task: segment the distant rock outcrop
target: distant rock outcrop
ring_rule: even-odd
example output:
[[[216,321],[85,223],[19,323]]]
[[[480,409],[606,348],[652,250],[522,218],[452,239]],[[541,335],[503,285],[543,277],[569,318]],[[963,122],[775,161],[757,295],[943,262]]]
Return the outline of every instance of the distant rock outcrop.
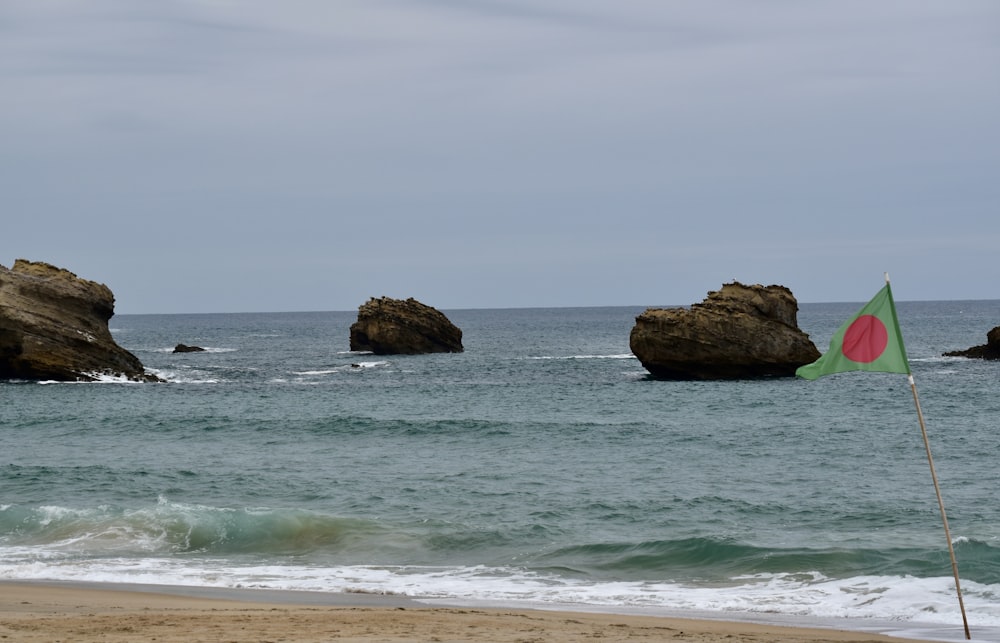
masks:
[[[412,298],[402,300],[383,297],[378,299],[373,298],[359,307],[358,319],[350,328],[350,350],[355,351],[370,351],[378,355],[395,354],[416,354],[463,351],[462,332],[443,313]]]
[[[947,352],[942,355],[991,360],[1000,360],[1000,325],[990,330],[987,334],[987,344],[973,347],[966,350]]]
[[[10,270],[0,264],[0,379],[54,380],[61,381],[93,381],[103,376],[116,376],[138,381],[158,381],[155,376],[147,375],[139,359],[116,344],[109,331],[108,322],[114,313],[114,295],[105,285],[79,278],[71,272],[43,262],[33,262],[17,259]]]
[[[638,316],[630,335],[630,346],[633,353],[654,377],[666,379],[731,379],[773,376],[793,376],[796,368],[819,359],[820,353],[808,336],[797,327],[797,300],[785,286],[746,285],[735,282],[723,285],[722,290],[710,292],[705,300],[686,309],[648,309]]]
[[[182,343],[178,343],[175,347],[172,352],[177,353],[204,352],[206,349],[202,347],[196,346],[186,345]]]

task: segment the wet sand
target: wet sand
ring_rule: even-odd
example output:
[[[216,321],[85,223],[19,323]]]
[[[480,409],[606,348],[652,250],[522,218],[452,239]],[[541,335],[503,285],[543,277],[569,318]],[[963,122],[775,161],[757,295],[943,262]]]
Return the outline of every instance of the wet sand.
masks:
[[[475,641],[511,643],[602,641],[682,641],[706,643],[904,642],[914,640],[862,632],[669,617],[539,610],[431,606],[402,597],[344,594],[93,584],[4,582],[0,584],[0,641],[27,643],[140,643],[249,642],[316,643],[334,641],[374,642]]]

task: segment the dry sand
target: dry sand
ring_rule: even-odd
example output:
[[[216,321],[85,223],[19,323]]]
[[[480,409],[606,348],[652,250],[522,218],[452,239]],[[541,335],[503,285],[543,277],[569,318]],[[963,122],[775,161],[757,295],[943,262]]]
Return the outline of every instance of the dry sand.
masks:
[[[904,642],[911,640],[861,632],[814,629],[707,620],[535,610],[430,607],[405,599],[341,595],[318,601],[302,592],[253,594],[255,600],[229,598],[223,593],[206,591],[201,595],[182,595],[152,586],[88,586],[84,585],[10,582],[0,584],[0,642],[33,643],[186,643],[207,642],[272,643],[324,643],[332,641],[377,642],[438,642],[477,641],[500,643],[608,641],[671,641],[743,643],[848,642]]]

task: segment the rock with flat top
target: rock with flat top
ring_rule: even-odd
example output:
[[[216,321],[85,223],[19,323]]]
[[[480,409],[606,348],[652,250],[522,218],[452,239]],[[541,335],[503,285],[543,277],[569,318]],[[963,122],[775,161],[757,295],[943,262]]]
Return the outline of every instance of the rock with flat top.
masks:
[[[0,379],[75,381],[94,381],[106,376],[119,377],[137,381],[158,381],[157,377],[147,374],[138,357],[117,345],[110,333],[108,322],[114,313],[114,297],[108,286],[80,278],[70,271],[42,262],[34,262],[18,259],[10,269],[0,265]]]
[[[177,353],[205,352],[205,348],[197,346],[182,344],[184,343],[178,343],[174,348],[172,352]]]
[[[419,354],[463,351],[462,332],[443,313],[412,298],[404,300],[383,297],[371,299],[359,307],[357,320],[350,328],[350,350],[355,351],[370,351],[377,355],[400,354]]]
[[[820,353],[808,336],[797,327],[797,302],[790,290],[782,286],[746,285],[735,282],[723,285],[722,290],[710,292],[704,301],[689,308],[648,309],[638,316],[630,335],[630,346],[633,353],[654,377],[665,379],[687,379],[700,380],[754,378],[774,376],[793,376],[796,368],[819,359]]]

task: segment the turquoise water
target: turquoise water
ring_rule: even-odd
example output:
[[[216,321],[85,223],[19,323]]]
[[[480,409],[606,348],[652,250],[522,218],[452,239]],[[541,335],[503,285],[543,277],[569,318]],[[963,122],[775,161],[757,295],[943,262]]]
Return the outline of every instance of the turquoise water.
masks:
[[[381,357],[347,351],[353,312],[195,315],[120,315],[110,321],[114,337],[168,383],[0,383],[0,579],[51,579],[400,593],[416,598],[705,611],[722,615],[771,614],[951,625],[961,623],[944,536],[909,384],[901,374],[840,374],[811,382],[795,379],[717,382],[671,382],[651,380],[628,349],[628,333],[642,307],[444,311],[464,332],[464,354]],[[985,342],[986,331],[1000,323],[1000,301],[898,303],[900,321],[930,436],[956,550],[971,625],[1000,627],[1000,475],[997,468],[1000,364],[939,356]],[[862,304],[802,304],[799,324],[824,352],[832,332]],[[207,347],[206,353],[171,354],[177,342]]]

